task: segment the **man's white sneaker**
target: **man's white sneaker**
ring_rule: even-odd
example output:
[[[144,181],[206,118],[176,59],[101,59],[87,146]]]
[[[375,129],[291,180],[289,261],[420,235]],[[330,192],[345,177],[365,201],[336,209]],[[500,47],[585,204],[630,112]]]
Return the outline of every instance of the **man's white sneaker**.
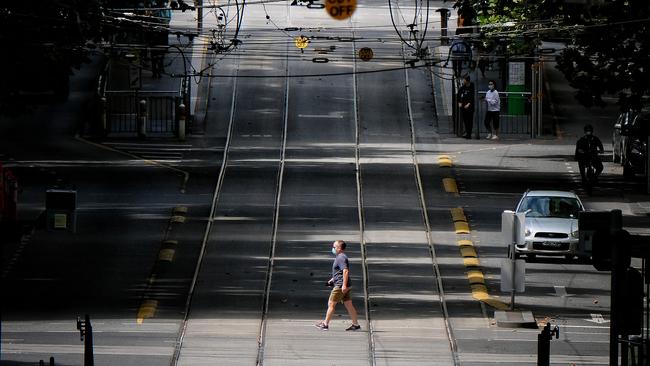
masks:
[[[494,140],[498,140],[499,138],[496,134],[494,135],[492,135],[491,139]]]
[[[491,133],[487,135],[486,138],[487,139],[492,139],[492,135],[493,136]]]

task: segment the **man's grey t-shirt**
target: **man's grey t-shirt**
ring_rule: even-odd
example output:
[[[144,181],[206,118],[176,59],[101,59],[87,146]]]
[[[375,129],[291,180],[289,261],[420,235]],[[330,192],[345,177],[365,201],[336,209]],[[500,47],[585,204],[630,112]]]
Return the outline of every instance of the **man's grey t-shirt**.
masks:
[[[349,263],[347,255],[343,253],[339,253],[335,259],[332,268],[332,274],[333,282],[335,287],[342,287],[343,283],[343,270],[349,268]],[[348,277],[348,287],[351,287],[351,279],[352,278]]]

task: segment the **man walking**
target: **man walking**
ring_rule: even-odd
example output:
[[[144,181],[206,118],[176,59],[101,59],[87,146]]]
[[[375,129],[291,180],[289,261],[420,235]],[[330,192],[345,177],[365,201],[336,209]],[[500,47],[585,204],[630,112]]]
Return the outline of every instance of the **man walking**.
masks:
[[[332,266],[332,277],[327,281],[328,286],[333,286],[328,302],[328,306],[325,319],[321,322],[315,325],[319,329],[324,331],[328,330],[330,321],[334,313],[337,303],[343,303],[349,314],[353,324],[345,330],[348,331],[355,331],[360,329],[360,325],[358,324],[357,313],[351,299],[351,284],[349,270],[349,261],[347,256],[344,252],[347,244],[342,240],[336,240],[331,247],[332,254],[336,256]]]

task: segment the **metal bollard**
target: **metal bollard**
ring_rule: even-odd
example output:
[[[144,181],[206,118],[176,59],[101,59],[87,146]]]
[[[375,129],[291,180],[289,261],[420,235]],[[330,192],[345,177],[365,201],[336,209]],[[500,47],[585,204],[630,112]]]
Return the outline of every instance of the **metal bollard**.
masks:
[[[147,111],[147,103],[145,99],[141,99],[139,103],[138,114],[138,137],[140,138],[144,138],[146,137],[146,133]]]
[[[555,334],[556,340],[559,336],[559,327],[555,326],[552,330],[551,326],[548,322],[540,334],[538,336],[538,357],[537,366],[550,366],[550,341]]]
[[[107,118],[107,98],[103,96],[100,100],[99,106],[100,122],[100,130],[99,132],[102,137],[104,137],[108,134],[109,128]]]
[[[178,107],[178,137],[180,141],[185,141],[186,137],[186,109],[185,104],[181,103]]]

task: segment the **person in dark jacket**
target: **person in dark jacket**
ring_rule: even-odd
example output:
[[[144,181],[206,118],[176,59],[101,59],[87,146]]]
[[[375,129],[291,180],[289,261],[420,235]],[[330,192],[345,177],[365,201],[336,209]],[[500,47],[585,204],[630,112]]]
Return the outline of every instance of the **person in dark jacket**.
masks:
[[[593,166],[596,170],[595,175],[596,180],[604,168],[598,153],[602,154],[604,150],[601,140],[593,134],[594,129],[592,125],[588,124],[584,126],[584,135],[576,142],[575,158],[578,162],[581,176],[583,182],[586,181],[585,168],[586,164],[590,161],[592,162]]]
[[[466,75],[463,80],[463,84],[460,88],[457,95],[458,105],[465,129],[465,132],[463,136],[466,139],[471,139],[473,123],[473,119],[475,104],[474,85],[471,81],[469,75]]]

